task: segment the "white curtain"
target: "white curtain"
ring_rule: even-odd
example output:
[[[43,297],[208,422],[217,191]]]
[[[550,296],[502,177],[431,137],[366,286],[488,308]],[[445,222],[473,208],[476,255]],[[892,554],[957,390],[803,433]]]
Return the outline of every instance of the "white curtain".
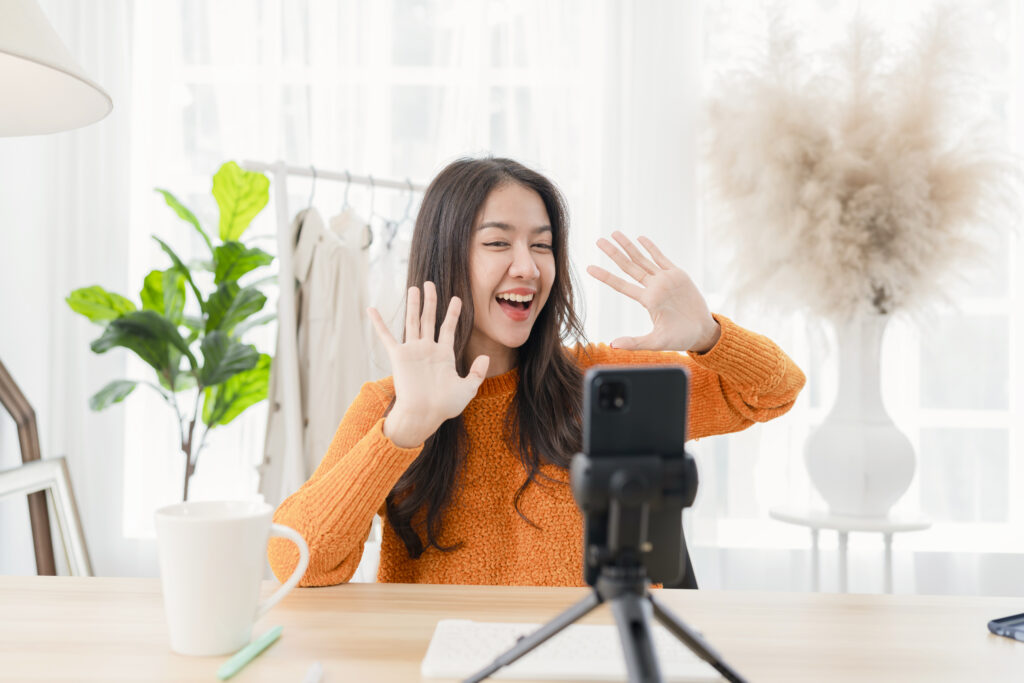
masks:
[[[89,412],[87,398],[110,380],[125,373],[124,357],[116,353],[99,356],[92,354],[88,346],[100,331],[70,311],[63,299],[74,288],[94,284],[130,294],[134,287],[128,276],[130,156],[131,150],[132,4],[123,0],[83,3],[72,0],[43,0],[40,5],[69,49],[89,75],[112,95],[115,110],[104,120],[84,129],[52,135],[0,140],[0,338],[0,355],[36,412],[43,458],[65,455],[96,574],[153,573],[149,550],[121,536],[125,422],[123,411]],[[25,499],[0,500],[0,573],[35,573]],[[0,469],[20,464],[14,422],[0,417]]]

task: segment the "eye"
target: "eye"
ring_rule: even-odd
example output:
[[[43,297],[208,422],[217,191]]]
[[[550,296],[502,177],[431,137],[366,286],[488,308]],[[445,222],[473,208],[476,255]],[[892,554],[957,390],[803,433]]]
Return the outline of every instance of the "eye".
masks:
[[[508,246],[508,243],[503,241],[497,241],[493,242],[484,243],[484,246],[491,247],[504,247]]]
[[[542,249],[548,251],[552,251],[554,247],[550,244],[542,243],[538,243],[533,245],[534,247]]]

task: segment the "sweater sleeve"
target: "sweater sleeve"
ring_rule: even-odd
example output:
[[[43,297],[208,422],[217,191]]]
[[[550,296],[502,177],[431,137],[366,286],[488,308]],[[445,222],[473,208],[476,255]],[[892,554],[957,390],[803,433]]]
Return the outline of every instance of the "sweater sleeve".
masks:
[[[805,382],[805,376],[798,366],[770,339],[742,328],[723,315],[714,314],[722,329],[721,338],[707,353],[683,355],[673,352],[633,351],[613,349],[604,345],[592,346],[586,352],[577,354],[584,365],[607,364],[682,365],[690,371],[690,389],[688,437],[693,439],[743,430],[755,422],[764,422],[786,413],[793,405]]]
[[[396,482],[419,454],[423,446],[406,449],[397,446],[383,434],[384,415],[392,397],[379,384],[366,383],[347,411],[326,454],[312,477],[278,507],[274,515],[274,522],[293,528],[307,541],[310,553],[309,565],[299,586],[322,586],[347,582],[355,573],[375,515]],[[272,537],[268,551],[270,565],[276,576],[283,581],[292,573],[298,561],[298,551],[292,542]]]

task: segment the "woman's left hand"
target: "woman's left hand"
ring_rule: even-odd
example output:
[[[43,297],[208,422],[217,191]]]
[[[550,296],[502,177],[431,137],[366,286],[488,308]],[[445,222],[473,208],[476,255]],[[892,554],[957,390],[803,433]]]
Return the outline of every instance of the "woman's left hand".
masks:
[[[649,259],[622,233],[617,231],[611,234],[622,250],[603,237],[597,241],[598,247],[640,285],[633,284],[597,266],[589,265],[586,272],[619,292],[637,301],[646,308],[653,322],[653,330],[643,337],[619,337],[611,343],[612,347],[635,350],[665,350],[705,352],[712,348],[721,334],[720,324],[711,316],[705,299],[687,274],[666,258],[651,240],[645,237],[638,239],[654,261]]]

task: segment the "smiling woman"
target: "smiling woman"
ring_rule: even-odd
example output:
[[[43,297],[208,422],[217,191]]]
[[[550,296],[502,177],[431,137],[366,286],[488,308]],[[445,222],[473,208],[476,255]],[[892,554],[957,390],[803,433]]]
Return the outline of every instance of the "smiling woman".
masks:
[[[514,351],[525,343],[537,317],[547,301],[556,277],[552,230],[544,201],[537,191],[517,183],[506,183],[493,190],[484,204],[473,234],[469,256],[471,276],[474,318],[474,331],[466,351],[467,357],[486,355],[490,358],[488,376],[500,375],[514,366]]]
[[[643,241],[650,259],[621,233],[613,235],[622,251],[603,239],[599,245],[637,285],[595,268],[590,273],[617,291],[641,303],[651,316],[653,331],[644,337],[616,339],[621,348],[583,343],[566,250],[568,222],[562,195],[547,178],[509,159],[460,159],[443,170],[427,189],[413,235],[404,340],[398,343],[374,308],[369,314],[391,360],[393,377],[365,385],[347,413],[315,474],[277,509],[275,520],[298,530],[309,541],[311,558],[304,585],[323,585],[349,581],[357,567],[375,511],[386,511],[378,577],[379,581],[478,584],[583,585],[582,519],[569,489],[568,464],[581,447],[582,375],[593,364],[676,365],[689,368],[692,390],[688,434],[693,438],[739,430],[788,412],[805,381],[801,370],[771,341],[710,313],[694,283],[648,240]],[[271,541],[270,561],[278,577],[291,573],[297,559],[293,548]],[[562,346],[565,338],[575,338],[575,347]],[[686,585],[697,587],[691,569]]]

